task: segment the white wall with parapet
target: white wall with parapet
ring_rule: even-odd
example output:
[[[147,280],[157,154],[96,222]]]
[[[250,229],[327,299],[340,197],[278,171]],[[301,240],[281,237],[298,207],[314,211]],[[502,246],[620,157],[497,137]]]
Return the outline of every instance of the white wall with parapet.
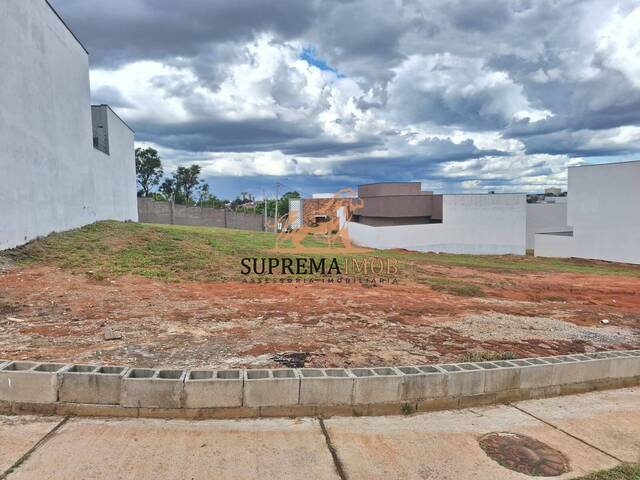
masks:
[[[122,220],[138,220],[134,135],[130,128],[106,105],[96,107],[107,111],[109,146],[109,156],[99,150],[92,149],[92,158],[96,196],[95,221],[111,219]]]
[[[0,250],[14,247],[42,235],[78,227],[102,219],[137,220],[136,210],[134,162],[131,138],[125,135],[125,144],[113,147],[119,152],[101,159],[93,148],[88,56],[83,48],[44,0],[1,0],[0,6]],[[128,192],[133,184],[133,196]]]
[[[526,242],[526,194],[461,194],[461,195],[443,195],[443,223],[397,226],[373,227],[353,222],[346,222],[350,237],[355,244],[366,247],[383,249],[402,248],[409,250],[467,254],[525,254]]]
[[[640,264],[640,162],[630,162],[570,167],[568,175],[569,200],[568,205],[568,224],[573,227],[573,238],[556,242],[536,235],[536,256],[560,257],[564,256]]]
[[[554,203],[535,203],[527,204],[526,211],[526,249],[534,249],[536,233],[562,232],[568,230],[567,223],[567,204],[564,197],[557,197],[563,199],[563,201]]]

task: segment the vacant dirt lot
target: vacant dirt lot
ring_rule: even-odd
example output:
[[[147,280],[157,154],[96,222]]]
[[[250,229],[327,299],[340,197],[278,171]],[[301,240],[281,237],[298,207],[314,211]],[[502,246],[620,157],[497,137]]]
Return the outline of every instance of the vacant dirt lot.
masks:
[[[187,281],[167,282],[130,274],[97,279],[93,272],[82,272],[49,264],[19,264],[6,260],[0,266],[0,358],[135,364],[141,366],[172,366],[187,367],[276,366],[289,363],[292,357],[308,366],[355,366],[393,364],[419,364],[457,360],[469,351],[512,352],[518,356],[546,355],[640,346],[640,276],[515,271],[498,272],[483,268],[409,263],[402,268],[414,268],[421,273],[415,278],[443,279],[426,284],[406,278],[398,285],[377,286],[312,284],[256,285],[236,281],[202,282]],[[105,340],[106,327],[122,335],[121,339]],[[478,290],[448,288],[459,281]]]

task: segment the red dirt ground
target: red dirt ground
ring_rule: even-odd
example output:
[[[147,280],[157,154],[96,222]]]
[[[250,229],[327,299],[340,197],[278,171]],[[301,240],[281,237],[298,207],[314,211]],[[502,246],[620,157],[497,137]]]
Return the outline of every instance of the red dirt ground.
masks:
[[[470,350],[510,351],[519,356],[548,355],[640,346],[640,278],[576,274],[494,273],[467,268],[431,266],[424,269],[429,275],[463,279],[483,286],[485,297],[462,297],[432,290],[430,286],[412,283],[378,286],[313,284],[167,283],[131,276],[102,281],[49,266],[24,268],[10,267],[0,272],[0,358],[187,367],[278,366],[274,354],[307,351],[306,366],[352,366],[402,364],[422,364],[456,360]],[[123,335],[123,339],[107,341],[103,336],[107,325]]]

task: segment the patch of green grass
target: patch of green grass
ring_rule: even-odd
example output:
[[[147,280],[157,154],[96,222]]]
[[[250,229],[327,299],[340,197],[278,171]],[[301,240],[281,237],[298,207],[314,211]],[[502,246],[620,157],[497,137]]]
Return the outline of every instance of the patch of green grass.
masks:
[[[512,352],[479,351],[467,351],[457,359],[457,362],[463,363],[474,362],[494,361],[499,360],[508,360],[515,359],[516,355]]]
[[[609,470],[604,470],[576,479],[577,480],[640,480],[640,464],[625,464]]]
[[[445,278],[436,278],[431,277],[427,278],[418,278],[416,282],[424,284],[430,285],[433,290],[459,296],[476,297],[483,297],[485,294],[481,287],[475,284],[470,283],[455,279]]]
[[[630,265],[578,259],[570,259],[548,258],[529,256],[501,255],[471,255],[436,253],[409,252],[402,250],[385,250],[376,252],[377,255],[397,259],[403,262],[412,262],[420,264],[430,264],[444,266],[464,267],[488,271],[517,273],[518,271],[558,273],[569,273],[630,276],[640,277],[640,266]]]
[[[173,281],[187,280],[214,281],[244,278],[240,273],[240,260],[244,257],[283,257],[275,252],[276,238],[273,233],[235,230],[222,228],[143,224],[128,222],[105,221],[67,232],[52,234],[11,251],[1,253],[22,264],[46,264],[92,275],[97,280],[128,274]],[[346,255],[338,249],[323,257],[327,258],[336,257],[342,268],[345,258],[377,257],[396,260],[398,264],[397,278],[401,281],[411,280],[430,285],[433,289],[455,295],[476,297],[485,295],[480,285],[454,278],[424,277],[424,270],[431,266],[450,266],[501,272],[567,272],[585,274],[621,275],[640,277],[640,267],[600,262],[541,258],[530,256],[482,256],[424,253],[388,250]],[[310,237],[302,243],[309,246],[322,246],[318,239]],[[302,252],[293,256],[309,256]],[[322,258],[320,254],[311,257]]]

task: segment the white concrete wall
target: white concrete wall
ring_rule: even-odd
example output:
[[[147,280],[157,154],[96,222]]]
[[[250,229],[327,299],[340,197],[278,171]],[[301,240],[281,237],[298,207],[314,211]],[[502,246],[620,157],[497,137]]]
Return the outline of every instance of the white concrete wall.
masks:
[[[640,161],[569,168],[569,188],[572,194],[569,201],[568,220],[574,228],[575,256],[579,257],[640,264]]]
[[[121,220],[138,220],[136,184],[134,134],[126,124],[107,106],[100,106],[99,108],[106,111],[108,125],[109,147],[109,156],[96,149],[92,149],[92,157],[95,191],[95,221],[110,219]]]
[[[535,256],[548,257],[569,258],[574,256],[574,237],[565,235],[540,233],[535,235],[535,248],[534,250]]]
[[[525,254],[526,240],[526,194],[473,194],[471,195],[443,195],[443,223],[438,224],[374,227],[352,222],[347,223],[350,237],[355,244],[367,247],[384,249],[401,248],[417,251],[475,254]]]
[[[535,241],[535,233],[561,232],[569,230],[567,223],[567,202],[561,203],[539,203],[527,204],[526,211],[526,249],[534,249]],[[557,197],[561,199],[566,197]]]
[[[108,191],[121,189],[121,194],[136,180],[131,175],[135,164],[127,165],[127,160],[112,155],[99,162],[93,148],[88,55],[44,0],[1,0],[0,5],[0,250],[17,246],[41,235],[77,227],[105,218],[135,219],[136,201],[131,195],[102,195],[103,182],[128,186],[104,187]],[[132,146],[129,138],[125,138],[127,145],[115,148],[124,156],[124,150]],[[112,206],[98,205],[103,198],[111,198]],[[133,163],[133,150],[125,154]],[[103,169],[99,172],[95,169],[98,165]]]
[[[626,163],[604,164],[569,168],[568,178],[569,190],[568,213],[567,223],[573,227],[573,237],[557,239],[536,235],[535,252],[537,256],[558,257],[572,257],[640,264],[640,162],[624,162]]]

